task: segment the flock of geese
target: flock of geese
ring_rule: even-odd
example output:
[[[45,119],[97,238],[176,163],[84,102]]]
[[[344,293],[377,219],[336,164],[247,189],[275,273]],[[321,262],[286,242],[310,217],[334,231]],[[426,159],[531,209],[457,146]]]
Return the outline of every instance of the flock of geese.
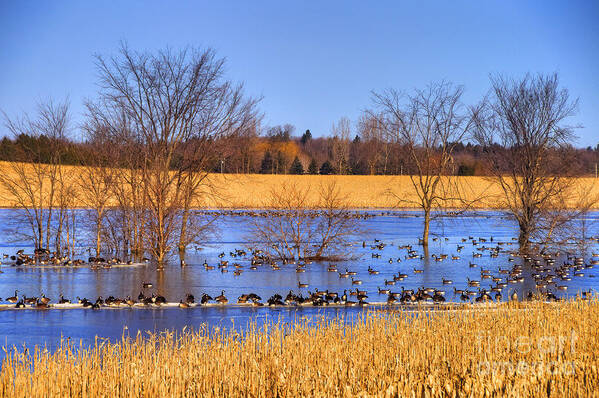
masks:
[[[5,262],[9,262],[13,266],[56,266],[75,267],[88,266],[92,269],[106,268],[110,268],[115,265],[133,265],[135,261],[131,260],[123,261],[116,257],[107,258],[90,256],[87,261],[80,259],[72,259],[67,256],[58,254],[45,249],[35,249],[34,254],[26,254],[22,248],[13,255],[3,254],[2,257]],[[149,262],[148,258],[144,257],[141,261],[145,263]]]
[[[377,285],[375,304],[446,303],[445,286],[452,285],[454,298],[448,301],[475,302],[502,301],[507,290],[506,300],[519,300],[515,289],[510,293],[510,285],[522,284],[525,280],[525,272],[534,282],[534,288],[524,298],[529,299],[560,300],[556,292],[567,290],[567,282],[573,278],[587,276],[584,271],[599,263],[599,253],[594,253],[588,259],[569,252],[549,252],[542,250],[533,251],[534,255],[507,249],[512,245],[511,241],[496,241],[492,238],[475,238],[471,236],[456,245],[454,254],[437,253],[430,255],[429,261],[438,262],[460,260],[462,252],[466,245],[472,246],[472,260],[467,261],[469,268],[478,270],[479,279],[466,279],[464,288],[453,287],[454,281],[444,277],[433,287],[421,286],[415,289],[395,289],[412,274],[424,273],[424,269],[411,266],[411,271],[393,272],[392,276],[381,277],[378,267],[383,267],[387,275],[392,264],[413,261],[419,265],[426,257],[410,245],[396,246],[395,256],[389,258],[384,266],[387,250],[394,246],[375,239],[372,244],[362,243],[362,247],[371,251],[371,264],[362,278],[367,277]],[[201,305],[224,305],[230,303],[224,291],[213,297],[206,293],[202,294],[197,302],[192,294],[188,293],[178,302],[167,302],[166,298],[158,293],[146,294],[144,290],[152,288],[152,283],[147,282],[142,284],[142,290],[137,297],[99,297],[94,300],[79,297],[73,302],[61,296],[55,302],[42,293],[38,296],[19,296],[18,291],[4,300],[10,307],[43,309],[70,305],[93,309],[109,307],[158,307],[165,306],[189,308]],[[358,277],[358,272],[345,268],[341,271],[335,264],[330,264],[326,271],[338,274],[339,279],[347,279],[347,288],[341,293],[315,288],[312,292],[308,283],[299,281],[297,294],[292,290],[285,294],[274,294],[265,301],[255,292],[243,293],[233,302],[240,305],[259,306],[325,306],[329,305],[352,306],[368,306],[368,292],[359,288],[364,281]],[[292,260],[274,261],[260,250],[236,249],[228,253],[231,259],[250,259],[249,269],[255,270],[259,267],[270,267],[274,270],[281,269],[281,265],[294,264],[297,274],[305,272],[309,261],[296,262]],[[206,260],[202,265],[208,272],[217,268],[224,274],[230,266],[234,268],[234,275],[241,275],[245,267],[238,262],[229,263],[225,258],[226,254],[222,252],[216,265],[209,265]],[[476,259],[484,256],[505,259],[504,265],[482,267],[477,264]],[[20,251],[10,259],[16,264],[30,261],[42,254],[51,259],[52,253],[39,253],[29,256]],[[103,264],[121,260],[110,260],[90,258],[90,263]],[[590,298],[591,290],[579,293],[581,299]]]

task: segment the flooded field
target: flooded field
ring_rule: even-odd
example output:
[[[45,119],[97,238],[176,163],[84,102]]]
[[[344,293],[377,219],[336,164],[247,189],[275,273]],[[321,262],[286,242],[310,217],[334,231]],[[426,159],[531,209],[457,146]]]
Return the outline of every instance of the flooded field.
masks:
[[[386,291],[400,293],[408,289],[444,297],[445,302],[475,302],[484,288],[495,301],[495,294],[500,291],[503,302],[515,292],[520,299],[539,289],[559,297],[572,296],[595,289],[598,285],[599,266],[593,268],[599,248],[595,240],[587,239],[584,250],[577,245],[562,247],[553,264],[540,257],[528,260],[510,254],[517,249],[515,224],[499,212],[473,212],[454,217],[442,217],[434,220],[428,256],[418,244],[422,221],[417,212],[370,212],[372,217],[361,221],[367,233],[356,237],[347,249],[351,259],[333,263],[281,264],[275,269],[268,264],[251,268],[251,247],[248,232],[252,217],[239,215],[224,215],[218,220],[216,232],[203,247],[191,247],[185,255],[186,266],[182,268],[177,255],[159,272],[151,261],[139,265],[107,268],[14,266],[9,256],[3,259],[0,277],[0,336],[2,346],[37,345],[57,346],[61,337],[89,344],[98,336],[116,341],[123,335],[204,327],[243,328],[252,320],[259,324],[272,320],[292,321],[304,317],[344,317],[350,321],[359,311],[388,308]],[[15,308],[5,300],[16,291],[21,296],[48,296],[51,305],[57,303],[61,294],[76,304],[78,297],[95,301],[99,296],[137,299],[139,294],[164,296],[168,305],[103,307],[97,310],[74,305],[56,306],[47,310]],[[368,297],[362,299],[368,306],[348,306],[333,302],[328,306],[301,305],[267,306],[267,299],[276,294],[286,297],[289,292],[306,297],[318,291],[328,291],[341,297],[346,292],[348,301],[357,303],[356,288]],[[12,255],[21,249],[28,254],[33,250],[15,236],[14,210],[0,210],[0,221],[5,229],[0,232],[0,253]],[[229,302],[224,306],[212,300],[208,304],[182,309],[177,306],[190,293],[197,303],[205,292],[213,298],[223,294]],[[584,222],[589,238],[599,235],[599,213],[593,211]],[[259,295],[264,306],[237,305],[238,297],[251,293]],[[80,256],[85,260],[90,254],[82,244]],[[246,256],[232,256],[236,250],[246,251]],[[228,261],[228,268],[219,267],[220,261]],[[393,304],[393,308],[411,308],[407,305]],[[582,265],[576,265],[576,258],[582,258]],[[425,305],[433,300],[418,301]],[[347,272],[356,274],[343,277]]]

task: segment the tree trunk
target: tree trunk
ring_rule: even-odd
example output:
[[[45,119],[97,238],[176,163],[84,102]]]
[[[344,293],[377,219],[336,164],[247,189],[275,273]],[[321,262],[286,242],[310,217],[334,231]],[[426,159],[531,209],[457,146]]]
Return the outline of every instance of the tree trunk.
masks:
[[[520,250],[524,252],[528,250],[529,246],[530,234],[530,229],[528,225],[521,223],[520,223],[519,227],[520,229],[518,241],[519,242]]]
[[[100,255],[101,238],[100,223],[98,223],[96,233],[96,257],[99,257]]]
[[[181,224],[181,228],[178,247],[179,251],[179,253],[185,253],[187,244],[186,245],[187,239],[187,226],[189,215],[189,209],[185,208],[183,211]]]
[[[430,209],[425,209],[424,212],[424,226],[422,238],[422,244],[424,247],[428,247],[429,234],[430,222]]]

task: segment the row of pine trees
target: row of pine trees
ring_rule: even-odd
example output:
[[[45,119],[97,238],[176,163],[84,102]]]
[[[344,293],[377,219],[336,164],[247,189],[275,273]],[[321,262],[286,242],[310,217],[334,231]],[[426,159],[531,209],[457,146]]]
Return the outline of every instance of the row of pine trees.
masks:
[[[305,174],[316,174],[327,175],[334,174],[335,171],[331,163],[327,160],[319,166],[317,161],[315,159],[311,159],[306,172],[298,156],[296,156],[287,170],[284,157],[278,151],[275,157],[273,156],[270,151],[266,151],[261,164],[260,173],[265,174],[294,174],[298,175]]]

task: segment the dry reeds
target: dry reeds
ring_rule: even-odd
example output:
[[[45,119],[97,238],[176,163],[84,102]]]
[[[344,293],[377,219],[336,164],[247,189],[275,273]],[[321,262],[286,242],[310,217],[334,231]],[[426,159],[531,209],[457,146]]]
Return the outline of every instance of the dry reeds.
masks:
[[[533,303],[467,310],[370,313],[361,316],[351,324],[340,319],[301,320],[293,324],[279,323],[261,328],[251,325],[245,332],[201,330],[176,336],[170,333],[126,339],[117,344],[97,343],[93,348],[73,347],[65,344],[53,353],[37,349],[32,354],[14,350],[7,353],[0,375],[0,395],[9,397],[54,396],[108,397],[233,396],[463,396],[595,396],[599,394],[598,353],[599,301],[593,300],[554,304]]]

